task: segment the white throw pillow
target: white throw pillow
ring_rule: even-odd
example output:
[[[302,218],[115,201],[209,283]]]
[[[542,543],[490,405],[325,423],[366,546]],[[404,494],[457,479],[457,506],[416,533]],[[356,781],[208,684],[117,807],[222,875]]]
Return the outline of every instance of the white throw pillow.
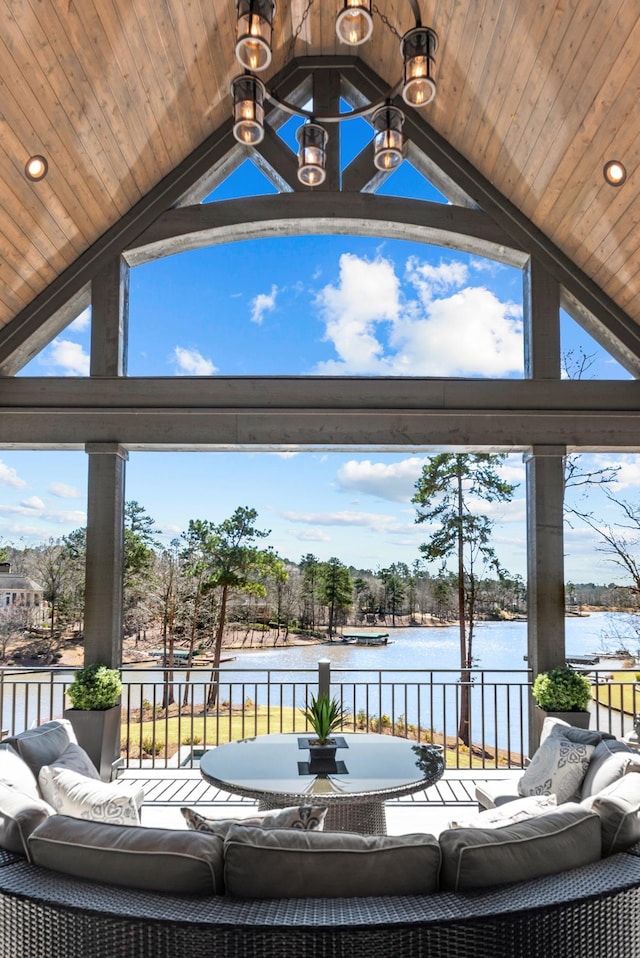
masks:
[[[547,795],[534,795],[515,800],[479,813],[467,820],[455,821],[450,822],[450,828],[499,828],[522,821],[537,817],[557,808],[557,800],[554,794]]]
[[[50,766],[42,766],[39,775],[39,785],[43,798],[61,814],[73,817],[106,824],[135,825],[140,824],[139,807],[144,795],[136,786],[132,788],[121,783],[107,783],[89,778],[72,770]]]
[[[538,748],[518,784],[518,793],[523,796],[555,794],[558,805],[571,800],[579,790],[588,768],[595,746],[573,742],[561,737],[551,736]]]
[[[288,828],[307,831],[322,831],[327,811],[327,807],[311,806],[295,806],[267,811],[242,819],[222,819],[208,818],[195,810],[187,807],[180,808],[190,830],[212,833],[224,838],[231,827],[237,825],[253,826],[265,829],[278,828]]]

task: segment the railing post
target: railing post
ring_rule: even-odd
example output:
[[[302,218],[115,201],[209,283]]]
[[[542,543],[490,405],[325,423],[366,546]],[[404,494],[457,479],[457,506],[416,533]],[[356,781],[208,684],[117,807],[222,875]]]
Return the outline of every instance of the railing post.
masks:
[[[325,695],[330,698],[330,684],[331,680],[330,675],[330,670],[331,664],[329,659],[318,660],[318,696]]]

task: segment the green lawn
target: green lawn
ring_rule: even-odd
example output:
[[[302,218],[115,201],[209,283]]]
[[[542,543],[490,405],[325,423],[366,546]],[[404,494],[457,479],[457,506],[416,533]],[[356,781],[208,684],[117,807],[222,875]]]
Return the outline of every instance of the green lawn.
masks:
[[[168,717],[162,712],[154,719],[151,709],[144,710],[141,724],[132,716],[129,728],[129,757],[136,758],[142,754],[149,757],[153,755],[160,757],[173,755],[181,745],[214,745],[270,733],[308,733],[300,710],[289,707],[256,708],[252,705],[245,705],[244,709],[222,710],[220,715],[178,715],[176,706]],[[445,763],[447,767],[458,767],[458,758],[462,767],[483,767],[482,758],[474,754],[469,758],[469,750],[460,744],[458,752],[450,746],[445,750]],[[123,750],[127,748],[126,724],[123,720],[121,742]],[[353,725],[345,724],[344,731],[354,731]],[[435,742],[442,741],[441,736],[434,735]],[[487,768],[493,764],[489,760]]]
[[[640,713],[640,683],[635,683],[636,672],[632,670],[612,672],[613,680],[609,683],[602,683],[593,688],[594,697],[602,705],[630,715]]]

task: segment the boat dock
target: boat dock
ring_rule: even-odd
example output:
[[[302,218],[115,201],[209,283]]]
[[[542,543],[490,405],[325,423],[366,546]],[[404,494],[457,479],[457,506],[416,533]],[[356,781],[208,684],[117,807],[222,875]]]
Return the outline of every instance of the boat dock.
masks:
[[[345,632],[342,637],[342,641],[349,644],[372,646],[380,646],[387,645],[389,640],[389,632],[349,633]]]

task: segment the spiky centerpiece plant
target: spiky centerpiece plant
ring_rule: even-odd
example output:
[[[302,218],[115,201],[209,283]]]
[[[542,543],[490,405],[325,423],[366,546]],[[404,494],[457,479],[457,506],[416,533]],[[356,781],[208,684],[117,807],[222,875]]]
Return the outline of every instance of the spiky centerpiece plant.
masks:
[[[309,742],[310,748],[317,747],[336,746],[330,737],[333,732],[342,725],[344,718],[344,711],[337,700],[329,697],[326,693],[321,693],[316,697],[312,696],[310,705],[303,711],[304,717],[315,733],[316,739]]]

